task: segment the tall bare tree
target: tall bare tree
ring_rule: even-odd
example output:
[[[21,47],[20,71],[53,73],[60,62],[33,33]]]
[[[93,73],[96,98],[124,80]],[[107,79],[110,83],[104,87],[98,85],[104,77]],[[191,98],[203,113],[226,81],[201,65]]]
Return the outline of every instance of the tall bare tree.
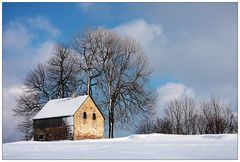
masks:
[[[104,59],[107,58],[104,63],[104,70],[103,74],[101,78],[102,84],[102,91],[105,97],[107,95],[108,103],[109,127],[109,137],[113,139],[113,132],[115,120],[119,122],[123,123],[132,119],[136,119],[150,113],[155,103],[157,95],[151,90],[146,88],[146,84],[148,80],[150,73],[147,62],[147,60],[142,53],[138,45],[132,40],[119,37],[115,32],[109,32],[105,42],[106,50],[107,57],[102,58]]]

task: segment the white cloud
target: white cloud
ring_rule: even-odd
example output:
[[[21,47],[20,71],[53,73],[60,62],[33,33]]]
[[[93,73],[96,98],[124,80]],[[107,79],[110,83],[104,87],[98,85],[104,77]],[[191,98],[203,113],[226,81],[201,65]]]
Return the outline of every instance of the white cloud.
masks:
[[[131,37],[132,38],[138,41],[142,46],[146,46],[158,39],[164,39],[161,26],[158,24],[151,24],[147,23],[144,19],[138,19],[126,23],[111,29],[122,35]]]
[[[192,88],[189,88],[184,85],[180,83],[174,83],[170,82],[158,88],[159,100],[161,103],[165,103],[173,99],[177,99],[182,97],[186,95],[187,96],[194,97],[195,95],[195,94]]]
[[[40,16],[32,18],[26,18],[26,20],[32,27],[33,28],[37,29],[42,30],[50,34],[50,35],[55,37],[59,35],[60,33],[59,28],[58,30],[55,26],[54,27],[50,21],[49,23],[49,20],[44,18]]]
[[[5,88],[3,85],[3,107],[2,111],[3,115],[2,124],[3,138],[3,142],[15,141],[19,139],[21,135],[20,134],[17,130],[16,123],[17,125],[17,120],[13,115],[12,109],[16,106],[15,96],[20,92],[19,86],[18,85],[14,85],[11,87]]]
[[[15,96],[19,95],[23,93],[25,88],[27,88],[23,85],[14,85],[8,88],[7,89],[7,93],[6,91],[5,89],[5,93],[9,94],[10,95],[14,95]]]
[[[32,39],[33,39],[33,34],[29,33],[25,25],[19,24],[21,23],[15,22],[16,23],[10,22],[6,30],[4,31],[3,32],[3,50],[8,50],[12,52],[22,51],[22,50],[26,48],[26,46],[30,44]]]

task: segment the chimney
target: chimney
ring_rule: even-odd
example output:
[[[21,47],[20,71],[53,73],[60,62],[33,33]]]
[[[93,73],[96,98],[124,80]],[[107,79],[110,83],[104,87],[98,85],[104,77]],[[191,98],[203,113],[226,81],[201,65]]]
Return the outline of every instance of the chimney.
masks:
[[[77,97],[76,93],[74,92],[72,95],[72,97],[73,99]]]

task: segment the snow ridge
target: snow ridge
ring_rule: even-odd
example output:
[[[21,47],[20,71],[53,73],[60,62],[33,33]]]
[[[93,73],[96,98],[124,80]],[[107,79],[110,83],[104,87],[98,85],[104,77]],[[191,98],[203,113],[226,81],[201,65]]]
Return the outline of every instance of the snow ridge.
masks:
[[[142,135],[133,135],[126,137],[110,139],[83,140],[77,141],[66,141],[68,140],[60,141],[44,142],[30,141],[26,141],[3,144],[3,159],[237,159],[237,134],[219,134],[197,135],[174,135],[160,134],[154,133],[156,134]]]

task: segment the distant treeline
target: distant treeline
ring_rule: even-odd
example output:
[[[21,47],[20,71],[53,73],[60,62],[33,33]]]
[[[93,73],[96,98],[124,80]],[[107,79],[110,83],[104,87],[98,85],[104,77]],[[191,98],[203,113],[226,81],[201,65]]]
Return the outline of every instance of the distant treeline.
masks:
[[[197,134],[210,134],[233,133],[237,133],[238,131],[237,113],[233,112],[230,103],[229,105],[222,103],[214,97],[207,101],[201,101],[197,102],[193,99],[189,97],[186,97],[181,99],[176,99],[169,101],[164,109],[163,117],[155,119],[147,119],[141,123],[137,128],[136,133],[141,134],[159,133],[170,134],[182,134],[186,135]]]

